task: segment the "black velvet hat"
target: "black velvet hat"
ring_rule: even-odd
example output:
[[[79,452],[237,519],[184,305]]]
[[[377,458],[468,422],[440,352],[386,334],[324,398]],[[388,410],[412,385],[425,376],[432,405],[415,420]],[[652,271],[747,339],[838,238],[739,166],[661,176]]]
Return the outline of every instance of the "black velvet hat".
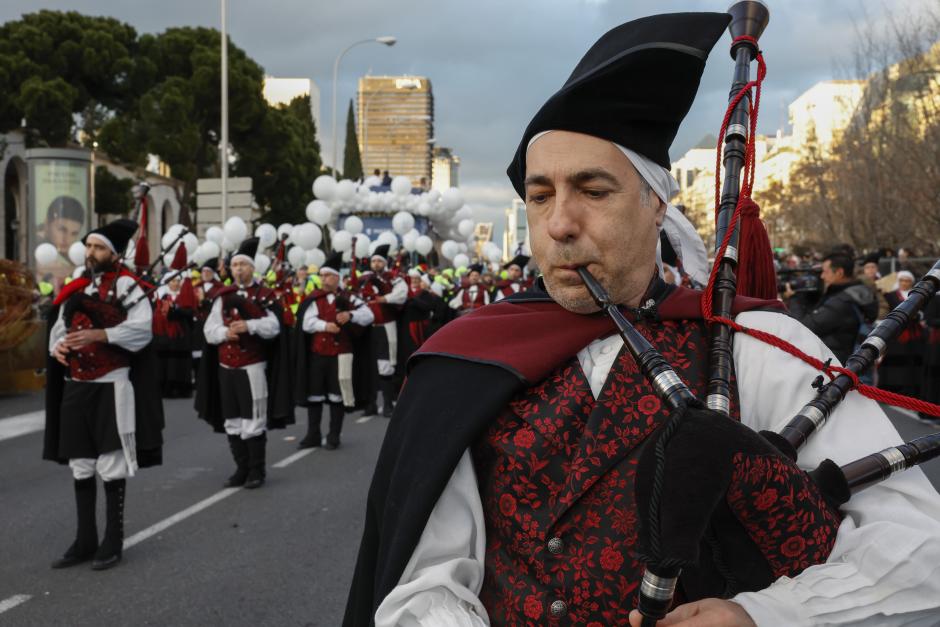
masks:
[[[233,257],[244,256],[249,258],[251,263],[254,264],[255,257],[259,246],[260,240],[258,237],[251,237],[242,241],[239,246]]]
[[[676,13],[646,17],[623,24],[604,34],[586,53],[565,83],[540,109],[527,127],[507,173],[517,193],[525,198],[526,153],[530,140],[538,133],[550,130],[565,130],[607,139],[645,156],[665,168],[670,168],[668,150],[695,97],[708,54],[728,26],[732,16],[726,13]]]
[[[383,244],[376,247],[374,251],[370,257],[380,257],[384,259],[387,259],[390,248],[390,244]]]
[[[205,269],[207,268],[216,271],[218,267],[219,263],[218,257],[214,257],[205,261],[201,266],[201,269]]]
[[[477,272],[481,274],[483,273],[484,269],[483,265],[478,263],[474,263],[476,264],[471,264],[468,268],[468,273],[471,272]]]
[[[519,254],[503,266],[505,270],[514,265],[518,266],[521,269],[525,269],[531,257],[525,255]]]
[[[139,227],[138,223],[132,220],[126,219],[119,219],[95,229],[86,234],[82,241],[83,243],[87,243],[87,238],[92,235],[99,235],[110,243],[115,253],[122,255],[124,252],[129,241],[137,231]]]
[[[328,257],[326,259],[319,269],[322,273],[323,270],[334,270],[338,275],[343,263],[343,252],[334,252]]]

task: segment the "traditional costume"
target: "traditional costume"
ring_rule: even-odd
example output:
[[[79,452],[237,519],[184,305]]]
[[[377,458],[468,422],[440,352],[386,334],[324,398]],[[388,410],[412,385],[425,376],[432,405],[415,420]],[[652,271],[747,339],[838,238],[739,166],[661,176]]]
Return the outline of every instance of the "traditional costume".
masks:
[[[397,321],[401,307],[407,298],[408,288],[404,280],[387,269],[378,273],[367,271],[355,278],[354,286],[373,312],[374,318],[371,331],[372,342],[377,374],[377,392],[381,391],[383,399],[382,413],[387,416],[391,415],[394,401],[397,396],[397,387],[395,379],[397,362]],[[388,268],[388,259],[389,245],[385,244],[376,248],[370,260],[383,260]],[[377,413],[377,394],[366,409],[367,413]],[[377,301],[381,296],[384,302]]]
[[[165,398],[190,397],[192,390],[193,373],[192,352],[194,319],[196,314],[196,297],[187,268],[187,252],[185,246],[179,245],[171,266],[161,279],[162,286],[155,292],[153,322],[154,346],[160,361],[160,382],[162,393]],[[179,279],[180,283],[175,291],[170,287],[173,279]]]
[[[525,291],[526,287],[524,272],[530,258],[529,256],[519,254],[504,266],[504,269],[508,270],[513,267],[517,268],[519,272],[519,278],[514,280],[507,279],[497,282],[494,291],[493,302],[497,302],[507,297],[520,292]]]
[[[926,336],[923,322],[918,315],[912,319],[906,329],[895,339],[889,341],[886,353],[878,367],[878,383],[881,388],[906,395],[920,397],[922,380],[924,369],[924,348]],[[908,298],[908,292],[896,285],[894,290],[884,295],[890,309],[894,309]],[[897,273],[898,278],[907,278],[912,284],[916,280],[910,271],[902,270]]]
[[[409,277],[417,277],[420,281],[420,289],[413,289],[410,285],[408,297],[399,320],[399,351],[398,355],[399,363],[407,363],[408,359],[439,329],[450,319],[450,312],[449,308],[442,298],[432,291],[430,278],[419,270],[413,269],[409,271]]]
[[[374,321],[373,311],[361,298],[345,290],[330,291],[319,289],[311,293],[298,308],[295,353],[295,399],[298,405],[308,407],[308,431],[298,448],[310,448],[321,446],[321,424],[323,404],[328,402],[330,410],[330,425],[326,440],[326,448],[332,450],[339,446],[346,406],[355,407],[355,394],[353,382],[354,349],[354,335],[368,328]],[[320,273],[339,276],[342,259],[341,254],[333,254],[320,269]],[[350,318],[344,323],[337,322],[337,314],[348,311]],[[328,327],[335,323],[339,328],[339,333],[331,333]]]
[[[661,402],[604,314],[578,315],[559,306],[542,290],[531,290],[462,317],[435,334],[410,361],[408,377],[378,460],[368,501],[364,533],[344,625],[463,625],[626,624],[639,588],[643,559],[637,552],[636,464],[647,438],[668,416]],[[940,578],[933,576],[940,544],[940,499],[921,472],[915,470],[855,495],[841,510],[847,515],[835,539],[823,503],[806,503],[806,518],[783,520],[775,530],[748,527],[753,509],[736,509],[737,523],[755,534],[761,549],[747,557],[781,578],[761,591],[739,593],[731,581],[721,594],[742,605],[758,625],[877,624],[929,624],[940,605]],[[616,145],[664,203],[670,199],[668,148],[693,99],[708,53],[729,23],[726,14],[690,13],[647,17],[612,29],[592,47],[563,87],[541,109],[527,128],[508,175],[523,198],[527,151],[546,131],[565,130],[606,139]],[[772,429],[792,416],[812,395],[816,370],[745,334],[736,334],[732,343],[736,384],[731,414],[753,429]],[[652,280],[640,308],[624,312],[700,397],[708,381],[708,329],[701,317],[700,292]],[[901,439],[875,403],[853,394],[800,454],[800,464],[814,467],[826,456],[840,464]],[[742,325],[770,332],[823,359],[832,355],[823,344],[771,302],[736,298],[732,314]],[[782,508],[792,497],[783,485],[768,490],[759,507]],[[754,469],[754,477],[777,476],[771,467]],[[685,599],[696,600],[696,591],[684,587]]]
[[[161,464],[163,416],[154,355],[149,348],[152,337],[152,307],[133,274],[119,267],[100,273],[87,272],[64,287],[54,302],[47,371],[46,418],[43,458],[69,464],[73,473],[78,519],[77,537],[62,558],[53,563],[53,568],[68,567],[93,558],[93,569],[107,569],[121,561],[124,535],[123,520],[126,479],[134,475],[138,468]],[[95,240],[121,256],[137,228],[137,222],[118,220],[90,232],[82,241]],[[68,352],[68,367],[61,365],[53,356],[58,344],[71,333],[91,329],[105,329],[106,342],[94,342]],[[96,496],[96,473],[103,478],[106,498],[106,528],[102,543],[98,543],[95,508]]]
[[[449,301],[449,306],[453,309],[457,311],[458,315],[464,315],[482,307],[490,303],[490,297],[489,292],[480,280],[472,284],[469,280]],[[473,264],[468,268],[469,274],[476,273],[481,276],[483,271],[483,266],[479,264]]]
[[[201,280],[195,288],[197,306],[193,329],[192,353],[194,374],[198,375],[200,362],[205,345],[204,326],[205,321],[208,317],[216,291],[223,286],[217,272],[219,258],[211,258],[203,263],[200,269],[201,274],[211,272],[210,278]]]
[[[197,388],[196,407],[199,416],[211,424],[216,431],[227,434],[236,470],[225,483],[226,487],[258,488],[265,482],[266,433],[269,428],[281,428],[294,422],[293,405],[289,389],[289,347],[282,332],[280,307],[273,292],[254,280],[248,285],[234,284],[218,290],[204,327],[204,333],[207,344],[202,360]],[[247,261],[253,265],[259,241],[257,237],[243,240],[233,258]],[[236,321],[245,321],[249,330],[232,340],[228,336],[229,328]]]

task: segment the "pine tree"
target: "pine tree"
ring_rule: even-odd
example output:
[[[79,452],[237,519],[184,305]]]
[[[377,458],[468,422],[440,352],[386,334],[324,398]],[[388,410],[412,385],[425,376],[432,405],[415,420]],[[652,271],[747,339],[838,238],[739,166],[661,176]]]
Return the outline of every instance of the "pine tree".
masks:
[[[347,179],[356,180],[362,178],[362,165],[355,127],[355,123],[352,100],[350,100],[347,115],[346,132],[343,167],[343,177]]]

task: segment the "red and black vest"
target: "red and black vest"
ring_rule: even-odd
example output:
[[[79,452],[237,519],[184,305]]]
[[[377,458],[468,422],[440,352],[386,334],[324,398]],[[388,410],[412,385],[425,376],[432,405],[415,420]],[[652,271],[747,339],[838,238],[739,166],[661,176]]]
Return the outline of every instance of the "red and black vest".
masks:
[[[231,286],[220,291],[223,325],[228,326],[238,320],[249,320],[263,318],[268,314],[262,303],[274,299],[273,292],[267,288],[252,286],[246,289],[241,289]],[[266,361],[266,341],[259,336],[248,333],[242,333],[237,341],[226,341],[218,346],[219,363],[230,368],[239,368]]]
[[[154,302],[153,321],[153,332],[155,336],[160,336],[166,338],[175,339],[181,337],[184,333],[182,322],[171,318],[170,313],[174,305],[176,300],[175,296],[170,293],[166,293]]]
[[[365,300],[374,316],[373,325],[382,325],[397,320],[398,307],[392,304],[375,302],[375,298],[389,294],[392,290],[392,284],[395,277],[391,272],[383,272],[379,274],[369,271],[361,274],[358,279],[361,297]]]
[[[501,294],[505,298],[519,292],[526,291],[522,281],[512,281],[506,280],[500,282],[497,286],[497,292]]]
[[[485,292],[486,288],[481,284],[474,286],[468,285],[462,289],[462,298],[461,311],[468,311],[477,309],[484,306],[486,304],[485,297]],[[476,287],[476,292],[471,298],[471,288]]]
[[[97,295],[88,295],[83,291],[71,295],[65,311],[69,314],[66,319],[67,332],[91,329],[105,329],[114,327],[126,320],[127,312],[116,300],[117,281],[118,275],[114,273],[105,273],[98,286]],[[72,379],[82,381],[95,380],[117,369],[130,367],[130,353],[117,345],[105,342],[94,342],[79,349],[73,349],[69,354],[69,375]]]
[[[340,327],[340,332],[336,334],[321,332],[314,333],[311,340],[310,350],[316,354],[328,356],[351,353],[353,349],[352,342],[348,328],[352,321]],[[322,292],[314,297],[314,302],[317,308],[317,317],[328,323],[336,323],[336,316],[339,311],[349,311],[348,296],[340,292],[336,293],[332,303],[328,302],[328,292]]]
[[[485,577],[480,597],[493,625],[628,625],[628,614],[635,606],[644,565],[635,553],[638,533],[634,488],[636,465],[645,439],[667,418],[667,411],[627,351],[621,350],[596,401],[577,357],[560,367],[540,383],[521,392],[473,446],[473,456],[486,519]],[[653,324],[637,323],[638,330],[658,348],[698,398],[706,395],[708,348],[706,326],[700,321],[666,321]],[[784,520],[777,530],[755,529],[752,534],[765,534],[767,541],[761,548],[777,575],[798,573],[815,551],[824,562],[836,537],[819,537],[820,522]],[[741,501],[774,507],[777,494],[755,499],[750,493]],[[747,529],[748,512],[736,506],[729,491],[729,504]],[[732,385],[732,418],[739,419],[737,389]],[[738,487],[748,489],[746,478],[739,478]]]

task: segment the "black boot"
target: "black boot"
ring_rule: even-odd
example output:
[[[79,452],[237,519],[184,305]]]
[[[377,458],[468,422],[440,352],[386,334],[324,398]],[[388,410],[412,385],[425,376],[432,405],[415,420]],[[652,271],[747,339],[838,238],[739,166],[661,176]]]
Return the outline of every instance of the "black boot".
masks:
[[[329,404],[330,412],[330,429],[327,435],[325,448],[328,450],[333,450],[339,447],[340,443],[340,435],[342,428],[345,411],[342,402]]]
[[[382,416],[387,418],[391,418],[393,414],[394,402],[396,399],[396,388],[393,376],[384,376],[379,378],[379,388],[381,391],[383,399]]]
[[[98,547],[98,540],[96,522],[96,478],[93,476],[86,479],[74,480],[74,486],[78,521],[76,539],[62,557],[52,562],[52,568],[57,569],[69,567],[87,561],[93,557]]]
[[[228,478],[224,484],[224,487],[239,487],[245,484],[248,473],[248,465],[249,457],[247,443],[238,435],[228,435],[228,439],[233,458],[236,464],[236,472]]]
[[[323,406],[322,402],[316,402],[309,405],[307,409],[308,413],[308,430],[306,436],[302,439],[298,445],[298,449],[305,449],[309,448],[320,447],[322,442],[322,438],[320,426]]]
[[[106,500],[106,527],[104,537],[94,557],[92,564],[92,570],[105,570],[113,567],[121,561],[124,537],[124,506],[126,483],[125,479],[104,481]]]
[[[248,472],[247,479],[244,485],[245,489],[253,489],[261,487],[264,483],[266,474],[265,470],[266,434],[262,434],[245,441],[248,448]]]

